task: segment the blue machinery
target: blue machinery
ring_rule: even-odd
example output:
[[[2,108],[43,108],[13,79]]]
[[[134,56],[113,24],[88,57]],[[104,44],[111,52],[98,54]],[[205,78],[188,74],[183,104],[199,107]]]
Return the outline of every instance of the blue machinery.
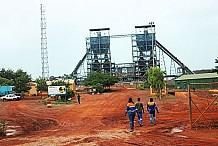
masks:
[[[193,72],[186,66],[176,57],[161,44],[156,40],[155,24],[149,22],[149,25],[141,26],[135,26],[135,34],[119,35],[110,35],[110,29],[108,28],[94,29],[90,29],[90,37],[86,37],[86,52],[82,59],[79,62],[75,68],[72,74],[79,80],[80,80],[87,76],[87,73],[98,72],[110,73],[111,75],[115,75],[121,78],[123,81],[144,80],[144,75],[150,67],[157,66],[167,73],[165,77],[174,77],[174,78],[183,74],[193,74]],[[111,61],[110,40],[112,38],[122,38],[125,37],[131,37],[132,49],[132,61],[134,61],[130,63],[116,64]],[[166,67],[164,59],[164,54],[168,56],[171,60],[170,70],[169,73],[166,71]],[[175,68],[175,63],[177,64],[178,68]]]

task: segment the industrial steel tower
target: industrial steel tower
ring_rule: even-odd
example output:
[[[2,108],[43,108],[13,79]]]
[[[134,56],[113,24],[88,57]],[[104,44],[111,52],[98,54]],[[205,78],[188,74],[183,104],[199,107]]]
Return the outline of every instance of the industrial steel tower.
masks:
[[[136,31],[136,35],[133,37],[132,38],[132,53],[133,61],[135,64],[135,73],[136,79],[143,80],[145,74],[150,67],[158,66],[159,68],[159,61],[157,56],[156,45],[156,39],[155,26],[153,22],[152,22],[148,24],[150,25],[139,26],[135,26]]]
[[[42,78],[47,79],[49,79],[49,72],[48,57],[47,42],[46,29],[46,25],[45,10],[46,8],[44,4],[41,4],[41,55],[42,71]]]
[[[114,72],[114,63],[111,63],[111,58],[110,43],[110,39],[109,28],[101,28],[99,29],[90,29],[90,38],[87,38],[86,41],[87,62],[87,73],[97,72],[101,72],[113,74]]]

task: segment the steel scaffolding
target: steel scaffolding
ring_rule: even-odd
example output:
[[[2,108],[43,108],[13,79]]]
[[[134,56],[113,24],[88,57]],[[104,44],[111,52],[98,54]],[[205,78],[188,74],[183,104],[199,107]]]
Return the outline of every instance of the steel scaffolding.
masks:
[[[110,39],[110,32],[109,34],[110,29],[108,28],[102,28],[100,29],[90,29],[90,37],[88,38],[86,38],[86,46],[87,64],[87,73],[97,72],[101,72],[113,74],[115,69],[114,65],[115,64],[111,62]]]
[[[139,26],[135,26],[136,34],[114,35],[109,35],[110,28],[94,29],[90,29],[90,37],[86,37],[86,52],[83,58],[79,62],[73,72],[73,75],[81,79],[86,77],[87,73],[98,72],[107,72],[117,76],[121,78],[126,81],[145,81],[145,74],[150,67],[158,66],[160,69],[165,72],[165,77],[169,79],[178,77],[184,74],[193,74],[193,72],[186,66],[175,56],[159,42],[156,39],[155,25],[152,21],[149,25]],[[123,38],[126,37],[131,37],[132,49],[132,62],[123,63],[117,64],[111,62],[111,58],[110,39],[113,38]],[[171,59],[170,70],[168,71],[166,67],[165,60],[165,55]],[[88,67],[83,67],[85,63]],[[84,69],[88,69],[85,72]]]
[[[135,78],[141,80],[143,80],[145,74],[150,67],[158,66],[159,68],[159,60],[157,57],[156,44],[155,29],[155,25],[152,23],[149,24],[151,25],[139,26],[135,26],[136,35],[132,37],[132,55],[133,61],[135,64]]]

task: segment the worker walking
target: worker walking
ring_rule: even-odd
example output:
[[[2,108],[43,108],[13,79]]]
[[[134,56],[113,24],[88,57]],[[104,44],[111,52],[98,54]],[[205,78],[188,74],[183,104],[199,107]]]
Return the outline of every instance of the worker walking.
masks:
[[[77,96],[78,104],[80,104],[80,97],[81,97],[79,93]]]
[[[133,98],[129,98],[126,108],[125,117],[128,112],[128,116],[130,124],[130,132],[133,132],[134,130],[134,120],[136,112],[136,108],[134,103],[132,99]]]
[[[156,119],[155,110],[159,113],[156,103],[153,101],[153,98],[150,98],[150,100],[147,104],[147,110],[149,114],[150,120],[150,125],[154,125],[152,124],[156,125]]]
[[[136,110],[138,117],[138,123],[140,126],[141,128],[142,126],[142,116],[144,112],[144,109],[143,104],[140,100],[140,98],[138,98],[136,104],[135,103],[136,109]]]

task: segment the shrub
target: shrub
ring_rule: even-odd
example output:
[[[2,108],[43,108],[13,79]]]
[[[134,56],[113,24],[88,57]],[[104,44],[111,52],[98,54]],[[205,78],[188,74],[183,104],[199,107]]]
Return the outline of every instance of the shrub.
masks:
[[[74,104],[76,102],[72,101],[68,101],[56,100],[57,101],[54,101],[51,103],[55,105],[60,104]]]
[[[0,123],[0,136],[5,136],[6,134],[6,130],[7,122],[3,121],[1,122]]]
[[[94,85],[93,84],[93,88],[97,90],[99,92],[104,92],[104,89],[103,84],[99,83],[98,83]]]
[[[145,82],[144,85],[145,90],[146,89],[150,89],[150,84]]]
[[[144,89],[144,85],[137,85],[137,89],[142,89],[140,90]]]

